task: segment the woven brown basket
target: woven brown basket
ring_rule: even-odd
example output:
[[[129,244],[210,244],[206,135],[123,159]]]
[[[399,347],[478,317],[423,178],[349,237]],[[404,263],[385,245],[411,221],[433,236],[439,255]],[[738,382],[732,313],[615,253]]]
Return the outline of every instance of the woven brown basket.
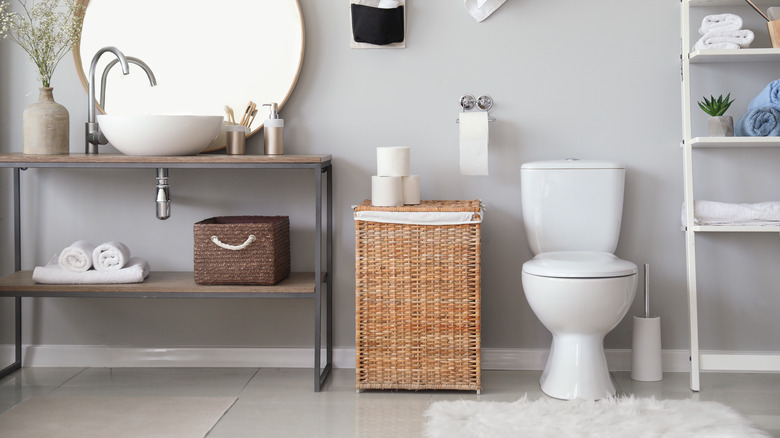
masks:
[[[219,284],[246,285],[273,285],[288,277],[290,269],[289,216],[226,216],[206,219],[194,224],[194,276],[196,284],[213,285]]]
[[[481,391],[481,318],[480,314],[481,252],[480,224],[440,225],[416,225],[385,223],[356,220],[356,389],[406,389],[410,390],[437,389]],[[371,210],[409,212],[456,211],[480,212],[480,200],[468,201],[422,201],[421,205],[396,207],[373,207],[368,200],[355,207],[355,211]]]

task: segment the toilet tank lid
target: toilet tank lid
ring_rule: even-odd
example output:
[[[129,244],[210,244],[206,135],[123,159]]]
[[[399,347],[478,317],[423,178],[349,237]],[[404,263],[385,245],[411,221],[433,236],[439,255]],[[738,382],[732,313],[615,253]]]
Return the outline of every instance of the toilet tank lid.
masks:
[[[523,264],[523,272],[528,274],[547,277],[566,278],[605,278],[627,276],[637,274],[637,268],[635,264],[629,261],[623,260],[610,253],[602,252],[576,251],[560,251],[539,254],[527,262]]]
[[[521,169],[530,169],[534,170],[551,169],[623,169],[626,167],[621,164],[615,162],[594,160],[585,160],[570,158],[569,159],[528,162],[521,165]]]

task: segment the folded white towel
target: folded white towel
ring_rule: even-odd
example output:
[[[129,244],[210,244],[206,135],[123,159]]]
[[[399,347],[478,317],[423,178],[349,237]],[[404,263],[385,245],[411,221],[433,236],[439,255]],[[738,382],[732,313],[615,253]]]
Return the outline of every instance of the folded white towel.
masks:
[[[59,266],[69,271],[76,272],[84,272],[90,269],[93,265],[93,253],[95,246],[88,242],[80,240],[63,249],[59,256],[58,260]]]
[[[141,283],[149,274],[149,266],[146,260],[138,257],[134,257],[130,259],[126,267],[115,271],[102,272],[94,270],[78,273],[65,270],[60,267],[55,256],[45,267],[36,267],[33,271],[32,278],[36,283],[49,284],[110,284]]]
[[[505,3],[506,0],[464,0],[464,4],[470,15],[479,22],[482,22],[496,10]]]
[[[92,254],[93,262],[94,266],[97,271],[111,271],[118,270],[126,266],[132,256],[127,246],[120,242],[115,241],[111,241],[99,245],[95,248]]]
[[[742,18],[738,15],[727,13],[721,14],[709,15],[704,17],[699,31],[700,36],[712,32],[718,32],[723,31],[738,30],[742,28],[743,22]]]
[[[742,29],[740,30],[735,30],[719,32],[710,32],[701,37],[694,45],[694,50],[711,49],[731,49],[748,48],[754,39],[754,33],[750,30]]]
[[[780,223],[780,202],[773,201],[749,204],[747,203],[726,203],[713,201],[699,200],[694,200],[694,223],[698,225],[776,225]],[[684,222],[684,208],[683,210],[683,224]]]

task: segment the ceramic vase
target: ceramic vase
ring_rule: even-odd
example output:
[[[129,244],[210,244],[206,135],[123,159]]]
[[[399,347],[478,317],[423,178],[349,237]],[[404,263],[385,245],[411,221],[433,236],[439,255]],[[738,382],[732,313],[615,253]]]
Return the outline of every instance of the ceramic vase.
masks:
[[[28,154],[69,154],[69,113],[65,107],[55,102],[53,96],[53,87],[41,87],[38,101],[28,106],[23,113],[23,153]]]
[[[708,135],[711,137],[734,137],[734,127],[733,120],[732,116],[713,116],[708,121]]]

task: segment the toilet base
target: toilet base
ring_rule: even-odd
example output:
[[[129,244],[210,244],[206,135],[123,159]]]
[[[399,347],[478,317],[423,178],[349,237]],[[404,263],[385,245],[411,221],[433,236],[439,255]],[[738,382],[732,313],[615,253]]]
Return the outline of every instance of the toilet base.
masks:
[[[603,335],[560,334],[554,336],[546,366],[540,380],[541,390],[550,397],[567,400],[577,399],[596,400],[609,397],[615,395],[615,388],[609,373],[603,347]]]

